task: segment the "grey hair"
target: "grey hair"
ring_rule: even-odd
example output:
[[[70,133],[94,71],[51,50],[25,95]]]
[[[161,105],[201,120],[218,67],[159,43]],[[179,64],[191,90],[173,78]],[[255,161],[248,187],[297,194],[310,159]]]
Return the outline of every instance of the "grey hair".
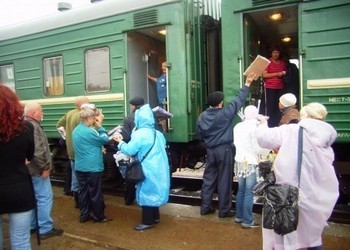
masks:
[[[300,111],[300,117],[301,119],[305,118],[309,118],[321,120],[325,120],[328,113],[326,107],[320,103],[314,102],[315,103],[311,103],[303,107]]]
[[[82,108],[80,111],[79,116],[81,120],[84,120],[89,117],[94,117],[96,115],[96,111],[93,109],[86,107],[88,108]]]
[[[24,108],[24,115],[27,116],[32,116],[32,114],[36,111],[40,109],[41,105],[38,103],[34,101],[31,101],[27,103]]]

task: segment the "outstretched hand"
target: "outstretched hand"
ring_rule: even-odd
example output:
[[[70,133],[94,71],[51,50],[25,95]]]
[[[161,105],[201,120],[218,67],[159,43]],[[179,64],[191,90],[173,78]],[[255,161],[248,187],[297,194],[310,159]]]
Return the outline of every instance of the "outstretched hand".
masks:
[[[261,124],[267,124],[267,120],[270,118],[267,116],[261,115],[259,114],[257,118],[257,119],[260,123]]]
[[[247,76],[245,85],[248,87],[249,87],[254,80],[255,78],[256,80],[257,75],[255,73],[251,72],[251,74],[250,72],[248,76]]]
[[[119,133],[117,133],[113,136],[113,140],[119,143],[119,142],[123,140],[123,136]]]

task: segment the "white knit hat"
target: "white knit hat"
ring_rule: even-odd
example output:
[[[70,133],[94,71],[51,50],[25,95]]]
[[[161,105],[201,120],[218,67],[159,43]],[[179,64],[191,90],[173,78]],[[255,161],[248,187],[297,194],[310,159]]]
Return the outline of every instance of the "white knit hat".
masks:
[[[280,103],[285,107],[289,107],[295,105],[297,100],[295,96],[296,95],[290,94],[292,93],[288,93],[283,95],[279,98]]]
[[[258,110],[254,105],[250,105],[245,108],[244,113],[245,119],[256,119],[258,115]]]

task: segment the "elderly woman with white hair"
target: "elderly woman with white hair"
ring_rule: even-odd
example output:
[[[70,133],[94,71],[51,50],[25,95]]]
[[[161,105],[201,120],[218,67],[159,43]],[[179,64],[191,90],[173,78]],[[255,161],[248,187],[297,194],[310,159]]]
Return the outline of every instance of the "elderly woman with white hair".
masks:
[[[102,190],[102,177],[104,169],[102,150],[102,146],[110,140],[105,129],[101,126],[103,119],[103,114],[92,104],[83,104],[79,114],[81,120],[80,124],[73,130],[72,138],[75,155],[75,168],[79,184],[79,196],[80,224],[92,219],[96,222],[100,222],[101,223],[110,221],[111,219],[106,217],[104,213],[105,205]]]
[[[298,140],[298,131],[301,126],[303,129],[303,147],[300,182],[299,197],[299,221],[297,230],[283,236],[277,234],[272,230],[263,228],[263,249],[285,249],[283,250],[304,248],[311,249],[322,249],[322,240],[321,236],[324,228],[327,224],[327,221],[331,214],[339,194],[338,187],[338,183],[333,165],[334,157],[334,153],[331,147],[337,136],[335,129],[329,124],[324,121],[327,115],[327,110],[321,103],[310,103],[302,108],[300,112],[301,119],[298,124],[290,124],[272,128],[268,128],[266,120],[262,120],[260,125],[257,130],[257,139],[260,146],[271,149],[276,148],[280,148],[274,163],[274,171],[276,178],[276,184],[288,184],[294,186],[298,186],[297,162]]]

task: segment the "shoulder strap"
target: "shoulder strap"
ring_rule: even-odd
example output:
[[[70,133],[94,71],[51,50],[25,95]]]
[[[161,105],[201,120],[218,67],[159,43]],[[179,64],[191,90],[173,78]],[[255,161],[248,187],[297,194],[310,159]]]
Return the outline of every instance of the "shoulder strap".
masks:
[[[298,167],[298,187],[300,187],[301,168],[302,161],[303,145],[303,128],[301,127],[299,128],[298,139],[298,163],[297,161]]]
[[[145,159],[152,149],[155,143],[156,139],[156,130],[154,130],[154,139],[153,143],[151,147],[146,154],[145,154],[140,162],[141,162]]]

